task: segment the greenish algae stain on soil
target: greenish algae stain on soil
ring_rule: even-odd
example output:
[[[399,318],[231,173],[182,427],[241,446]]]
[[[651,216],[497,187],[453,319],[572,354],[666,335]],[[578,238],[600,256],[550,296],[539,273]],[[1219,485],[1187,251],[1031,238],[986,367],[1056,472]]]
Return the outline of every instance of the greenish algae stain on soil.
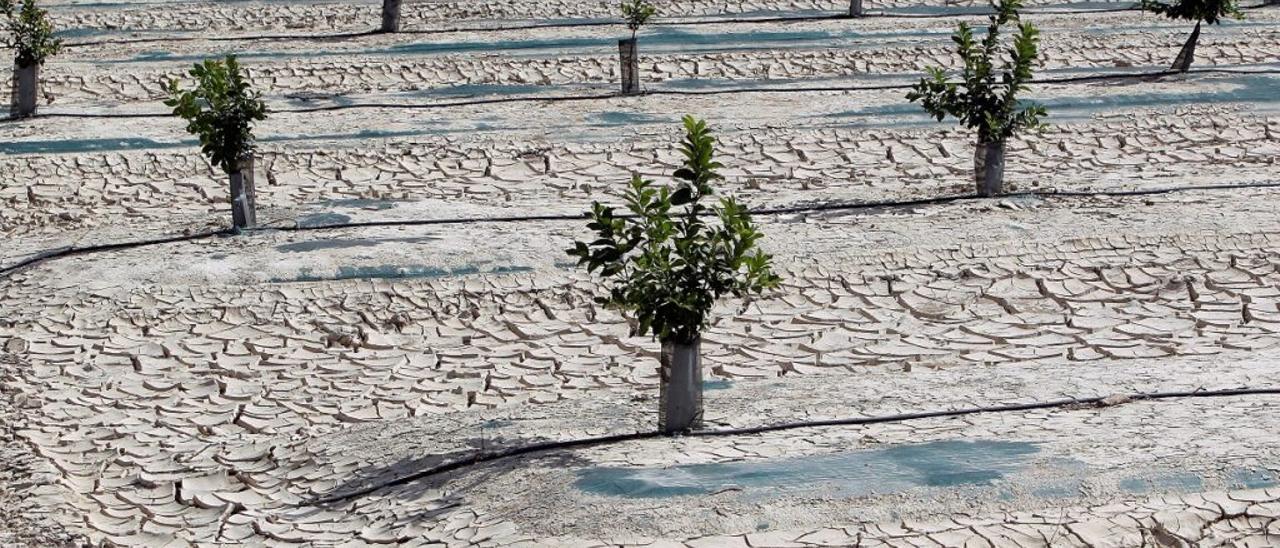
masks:
[[[1029,442],[992,441],[940,441],[864,451],[767,461],[686,465],[660,469],[597,467],[580,471],[576,487],[593,494],[634,498],[650,498],[709,494],[728,488],[768,490],[827,487],[851,496],[899,491],[916,487],[953,487],[969,485],[986,485],[1027,467],[1031,456],[1039,452],[1037,445]]]

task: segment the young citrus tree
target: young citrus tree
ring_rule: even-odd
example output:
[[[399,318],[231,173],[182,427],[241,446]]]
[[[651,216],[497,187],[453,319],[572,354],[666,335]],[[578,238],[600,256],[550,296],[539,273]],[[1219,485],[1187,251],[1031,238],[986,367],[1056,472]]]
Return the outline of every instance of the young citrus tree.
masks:
[[[590,243],[579,241],[567,252],[590,272],[599,272],[607,281],[607,296],[596,298],[597,302],[634,317],[634,335],[651,334],[661,341],[659,430],[675,433],[699,426],[702,418],[702,373],[700,359],[700,341],[715,302],[727,295],[742,297],[776,287],[781,279],[771,270],[771,257],[756,247],[762,236],[753,223],[746,209],[729,196],[712,205],[703,203],[714,195],[712,183],[722,178],[716,171],[723,166],[714,160],[715,139],[704,122],[685,115],[683,119],[686,134],[681,147],[683,166],[674,172],[676,185],[659,187],[635,174],[624,197],[630,216],[618,215],[613,208],[593,202],[588,227],[597,237]],[[718,224],[707,223],[709,217],[719,220]]]
[[[1181,0],[1173,4],[1168,4],[1155,0],[1143,0],[1141,8],[1174,19],[1197,21],[1194,29],[1175,59],[1171,69],[1182,72],[1188,71],[1193,63],[1202,23],[1220,24],[1223,17],[1238,19],[1243,18],[1235,0]]]
[[[1038,31],[1033,25],[1019,21],[1020,0],[1000,0],[995,14],[991,16],[987,34],[980,42],[976,41],[971,28],[966,23],[960,23],[953,37],[964,65],[958,82],[951,81],[942,68],[929,68],[927,76],[915,85],[906,98],[912,102],[920,101],[925,110],[940,122],[950,115],[977,132],[977,145],[975,153],[975,181],[979,195],[992,196],[1003,192],[1005,141],[1024,130],[1036,130],[1043,127],[1042,119],[1047,113],[1043,106],[1023,103],[1018,96],[1026,90],[1033,77],[1032,67],[1038,56]],[[1019,22],[1018,31],[1006,58],[1002,57],[1000,37],[1002,27],[1011,22]]]
[[[62,46],[61,40],[54,37],[52,27],[47,18],[47,12],[37,6],[35,0],[0,0],[0,14],[5,20],[5,30],[0,35],[0,46],[16,51],[11,112],[14,117],[27,117],[35,114],[38,103],[39,69],[49,57],[58,53]]]
[[[623,0],[620,7],[624,21],[631,32],[631,38],[619,41],[620,60],[622,75],[622,88],[623,94],[630,95],[640,93],[638,66],[637,40],[636,35],[637,31],[651,19],[656,12],[656,8],[644,0]]]
[[[253,225],[255,221],[253,177],[253,153],[255,149],[255,140],[252,130],[253,122],[266,119],[266,108],[258,92],[252,90],[245,74],[233,55],[229,55],[223,60],[207,60],[194,66],[189,74],[195,79],[196,87],[189,90],[181,89],[178,80],[169,80],[167,87],[169,97],[163,104],[173,108],[174,114],[187,121],[187,131],[199,138],[202,151],[213,165],[221,168],[230,177],[233,223],[236,228],[245,228]]]
[[[656,12],[656,8],[643,0],[624,0],[621,4],[620,8],[625,22],[627,26],[632,32],[631,38],[635,40],[637,31],[650,20]]]

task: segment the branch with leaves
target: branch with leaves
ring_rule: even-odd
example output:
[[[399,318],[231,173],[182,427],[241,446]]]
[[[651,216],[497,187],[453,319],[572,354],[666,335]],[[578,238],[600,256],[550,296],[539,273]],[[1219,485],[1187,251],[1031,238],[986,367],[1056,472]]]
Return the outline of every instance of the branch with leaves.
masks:
[[[1142,9],[1166,16],[1171,19],[1179,19],[1195,21],[1195,26],[1175,59],[1171,69],[1184,72],[1188,71],[1194,62],[1196,50],[1203,23],[1220,24],[1223,18],[1244,19],[1235,0],[1180,0],[1176,3],[1170,4],[1155,0],[1143,0]]]
[[[925,110],[941,122],[948,116],[955,117],[965,126],[977,131],[981,142],[1002,142],[1023,130],[1035,130],[1044,127],[1041,120],[1046,114],[1045,107],[1034,104],[1027,105],[1018,99],[1033,79],[1033,67],[1037,60],[1039,32],[1032,24],[1020,22],[1018,13],[1022,0],[1005,0],[996,6],[997,12],[991,16],[986,36],[979,42],[975,40],[973,31],[967,23],[960,23],[953,37],[964,66],[957,81],[952,81],[941,67],[927,68],[927,76],[914,85],[907,97],[910,102],[920,102]],[[1003,66],[997,70],[996,63],[1002,57],[1000,36],[1002,27],[1011,22],[1018,22],[1018,30]]]
[[[60,52],[62,48],[62,41],[54,36],[53,28],[47,17],[47,12],[37,6],[35,0],[0,0],[0,13],[5,19],[5,31],[0,37],[0,46],[16,51],[15,62],[19,67],[24,68],[34,65],[43,65],[47,58]]]
[[[635,39],[637,31],[650,20],[656,12],[656,8],[644,0],[623,0],[620,7],[625,22],[627,26],[632,32],[632,39]]]
[[[1176,3],[1170,4],[1154,0],[1143,0],[1142,5],[1143,10],[1166,16],[1171,19],[1178,19],[1201,22],[1202,21],[1209,24],[1219,24],[1223,18],[1238,19],[1243,19],[1243,15],[1239,10],[1236,0],[1182,0]]]
[[[742,297],[776,287],[781,279],[771,270],[771,257],[756,247],[763,235],[757,230],[746,209],[730,197],[721,198],[716,205],[707,206],[702,201],[715,195],[712,183],[722,178],[716,171],[723,166],[714,160],[715,139],[704,122],[687,115],[683,119],[686,135],[680,148],[685,162],[673,175],[678,181],[674,187],[659,186],[634,174],[624,198],[631,216],[619,216],[615,209],[595,202],[588,214],[596,239],[590,243],[579,241],[567,252],[590,272],[598,272],[608,280],[608,296],[596,298],[597,303],[634,315],[636,322],[635,335],[651,334],[661,340],[688,343],[697,339],[708,324],[710,312],[716,301],[724,295]],[[719,220],[718,226],[706,222],[712,215]]]
[[[181,89],[178,80],[169,80],[166,89],[169,96],[163,103],[173,109],[173,113],[188,122],[187,131],[199,137],[203,153],[210,158],[211,162],[229,174],[238,170],[240,159],[252,153],[256,145],[251,124],[265,119],[267,112],[259,93],[250,89],[250,83],[233,55],[229,55],[223,60],[207,60],[194,66],[189,73],[196,81],[196,87],[190,90]]]

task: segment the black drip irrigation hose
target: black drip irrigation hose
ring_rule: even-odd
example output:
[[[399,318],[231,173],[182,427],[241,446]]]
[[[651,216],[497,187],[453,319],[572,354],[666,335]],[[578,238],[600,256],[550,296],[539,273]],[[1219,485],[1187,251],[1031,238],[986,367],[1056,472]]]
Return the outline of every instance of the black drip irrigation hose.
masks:
[[[751,427],[701,430],[689,431],[676,436],[695,437],[719,437],[752,435],[797,429],[842,426],[856,426],[913,421],[934,418],[951,418],[979,414],[1001,413],[1074,407],[1105,407],[1129,402],[1180,399],[1230,397],[1257,395],[1280,395],[1280,387],[1262,387],[1213,390],[1176,391],[1124,394],[1096,397],[1062,399],[1028,403],[906,413],[890,415],[790,422]],[[468,457],[445,463],[417,472],[352,491],[301,503],[299,507],[329,504],[361,497],[382,489],[401,485],[462,469],[501,460],[551,451],[590,447],[666,437],[661,432],[638,432],[597,437],[536,443],[497,451],[480,451]]]
[[[187,241],[191,241],[226,235],[235,234],[235,229],[220,229],[217,230],[184,235],[162,237],[151,239],[93,245],[80,247],[74,246],[60,248],[43,252],[12,265],[0,267],[0,280],[17,271],[41,263],[57,259],[80,255],[135,248]]]
[[[1136,11],[1142,11],[1140,3],[1125,7],[1092,9],[1084,10],[1056,9],[1026,9],[1020,10],[1020,14],[1025,15],[1090,15]],[[979,13],[925,13],[917,14],[872,12],[863,17],[902,19],[945,19],[969,17],[985,17],[995,14],[991,12]]]
[[[315,225],[287,225],[247,229],[254,232],[265,231],[298,232],[379,227],[461,225],[488,223],[497,224],[531,222],[553,222],[580,221],[586,219],[585,214],[546,214],[496,217],[370,221]],[[780,207],[749,209],[750,215],[781,215],[839,211],[909,208],[987,199],[977,193],[916,199],[852,202],[839,202]],[[218,236],[235,234],[237,230],[228,228],[194,234],[80,247],[67,247],[44,252],[9,266],[0,267],[0,279],[4,279],[18,270],[52,260],[78,255],[196,240]],[[1121,197],[1144,196],[1195,191],[1228,190],[1266,188],[1280,188],[1280,182],[1194,185],[1150,189],[1082,191],[1063,190],[1033,191],[1003,194],[989,199],[1072,197]],[[635,214],[624,213],[615,215],[620,218],[635,218]]]
[[[909,208],[987,199],[1074,197],[1121,197],[1144,196],[1196,191],[1227,190],[1265,188],[1280,188],[1280,182],[1194,185],[1131,190],[1108,190],[1088,191],[1058,190],[1015,192],[988,198],[975,193],[904,200],[863,201],[859,202],[837,202],[766,208],[755,208],[748,211],[749,215],[782,215],[838,211]],[[266,230],[294,232],[377,227],[449,225],[488,223],[500,224],[511,223],[557,221],[576,221],[586,219],[585,214],[548,214],[536,215],[466,218],[368,221],[328,224],[306,225],[288,225],[271,227]],[[618,213],[615,217],[628,219],[638,217],[630,213]]]
[[[97,47],[108,45],[125,45],[151,43],[191,42],[195,41],[224,42],[305,40],[316,41],[335,41],[377,35],[381,31],[372,30],[368,31],[346,32],[326,34],[308,34],[290,35],[286,34],[264,35],[229,36],[202,37],[196,36],[174,36],[117,40],[108,40],[75,42],[64,44],[63,48]]]
[[[780,87],[758,87],[709,90],[654,90],[631,96],[615,93],[587,95],[566,95],[507,97],[426,103],[360,103],[286,109],[269,109],[271,114],[301,114],[361,109],[419,110],[531,102],[557,103],[562,102],[578,102],[649,96],[707,96],[752,93],[799,93],[832,92],[885,91],[912,89],[913,83],[863,86],[817,86],[784,88]],[[1052,78],[1032,81],[1030,85],[1069,85],[1104,81],[1140,79],[1154,80],[1166,77],[1191,74],[1216,74],[1261,75],[1280,74],[1280,69],[1267,69],[1247,70],[1232,68],[1198,68],[1185,71],[1167,70],[1089,75]],[[169,113],[56,113],[38,113],[31,118],[74,118],[97,119],[164,118],[172,117]]]
[[[758,24],[867,19],[944,19],[988,16],[992,13],[945,13],[925,14],[891,13],[880,11],[871,11],[859,16],[851,16],[846,13],[834,13],[826,15],[805,15],[762,17],[726,17],[706,16],[702,19],[676,19],[655,21],[650,25],[671,27],[725,24]],[[388,34],[378,29],[363,31],[340,32],[324,34],[272,34],[210,37],[180,36],[75,42],[64,44],[64,48],[74,48],[166,42],[206,41],[211,42],[282,41],[287,40],[336,41]],[[502,26],[455,27],[432,29],[405,29],[393,34],[418,35],[525,31],[532,30],[622,26],[622,21],[607,20],[552,23],[536,23]],[[1090,15],[1136,11],[1142,11],[1141,4],[1134,4],[1124,7],[1092,9],[1040,9],[1032,8],[1021,11],[1025,15]],[[1266,8],[1266,4],[1240,8],[1248,10]]]
[[[330,224],[306,225],[289,225],[270,227],[265,230],[295,232],[358,228],[402,226],[427,226],[490,223],[496,224],[557,221],[577,221],[587,219],[584,213],[577,214],[557,214],[464,218],[401,220],[365,221]],[[894,200],[859,202],[843,202],[784,207],[751,209],[748,213],[752,215],[778,215],[841,210],[858,210],[884,208],[898,208],[936,205],[984,198],[977,194],[966,194],[906,200]],[[617,213],[616,218],[631,219],[638,217],[633,213]],[[1007,194],[1000,197],[1019,197],[1025,194]]]

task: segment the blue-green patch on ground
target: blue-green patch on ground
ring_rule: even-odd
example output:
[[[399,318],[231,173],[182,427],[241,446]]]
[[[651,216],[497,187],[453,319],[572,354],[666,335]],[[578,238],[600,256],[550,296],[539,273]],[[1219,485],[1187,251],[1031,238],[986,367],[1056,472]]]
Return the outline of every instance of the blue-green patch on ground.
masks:
[[[327,200],[319,203],[324,206],[338,208],[356,209],[383,210],[392,209],[405,200],[362,198],[348,198],[350,199]]]
[[[1131,477],[1120,480],[1119,488],[1128,493],[1142,495],[1157,492],[1197,492],[1203,490],[1203,479],[1197,474],[1185,472],[1155,474],[1139,477]]]
[[[338,225],[350,222],[352,218],[346,215],[329,212],[319,213],[306,215],[298,218],[296,222],[299,227],[311,228]]]
[[[708,391],[715,390],[722,390],[731,388],[733,383],[729,380],[725,379],[713,379],[711,380],[704,380],[703,385],[703,389]]]
[[[197,141],[161,142],[143,138],[102,138],[98,139],[66,139],[42,141],[20,141],[0,142],[0,153],[7,154],[49,154],[140,149],[149,149],[172,148],[184,146],[195,146]]]
[[[1275,487],[1278,483],[1276,473],[1266,469],[1235,469],[1228,476],[1228,487],[1240,487],[1246,489],[1255,489]]]
[[[994,441],[940,441],[829,455],[821,455],[777,460],[686,465],[664,468],[629,468],[597,467],[581,470],[575,486],[591,494],[635,498],[651,498],[709,494],[731,488],[760,492],[830,489],[844,496],[855,496],[898,492],[917,487],[953,487],[989,485],[1030,465],[1032,456],[1039,452],[1038,445],[1028,442]]]
[[[1266,75],[1235,75],[1231,76],[1192,77],[1199,83],[1224,85],[1228,88],[1208,91],[1143,91],[1150,87],[1144,84],[1122,87],[1114,86],[1106,93],[1085,94],[1042,99],[1032,98],[1027,101],[1045,105],[1049,113],[1048,122],[1087,118],[1098,113],[1126,109],[1167,107],[1177,105],[1197,105],[1239,103],[1254,105],[1273,104],[1280,102],[1280,95],[1275,91],[1280,84],[1280,78]],[[898,103],[866,107],[834,114],[817,116],[815,118],[829,117],[850,122],[857,119],[867,119],[866,125],[893,127],[926,126],[939,123],[928,115],[919,105],[904,101]],[[843,123],[839,125],[864,125],[860,124]],[[951,124],[952,119],[940,123]]]
[[[438,238],[430,237],[410,237],[408,238],[386,238],[382,239],[368,238],[345,238],[307,241],[303,242],[297,242],[276,246],[277,251],[289,253],[298,253],[322,250],[343,249],[361,247],[372,247],[388,243],[407,243],[411,244],[424,243],[438,240]]]
[[[300,268],[297,278],[289,279],[273,279],[272,282],[306,282],[357,279],[395,279],[418,278],[436,278],[482,274],[506,274],[532,271],[531,267],[517,266],[508,266],[482,270],[474,265],[450,269],[416,264],[410,265],[376,265],[342,266],[335,271],[327,274],[315,272],[314,268]]]

